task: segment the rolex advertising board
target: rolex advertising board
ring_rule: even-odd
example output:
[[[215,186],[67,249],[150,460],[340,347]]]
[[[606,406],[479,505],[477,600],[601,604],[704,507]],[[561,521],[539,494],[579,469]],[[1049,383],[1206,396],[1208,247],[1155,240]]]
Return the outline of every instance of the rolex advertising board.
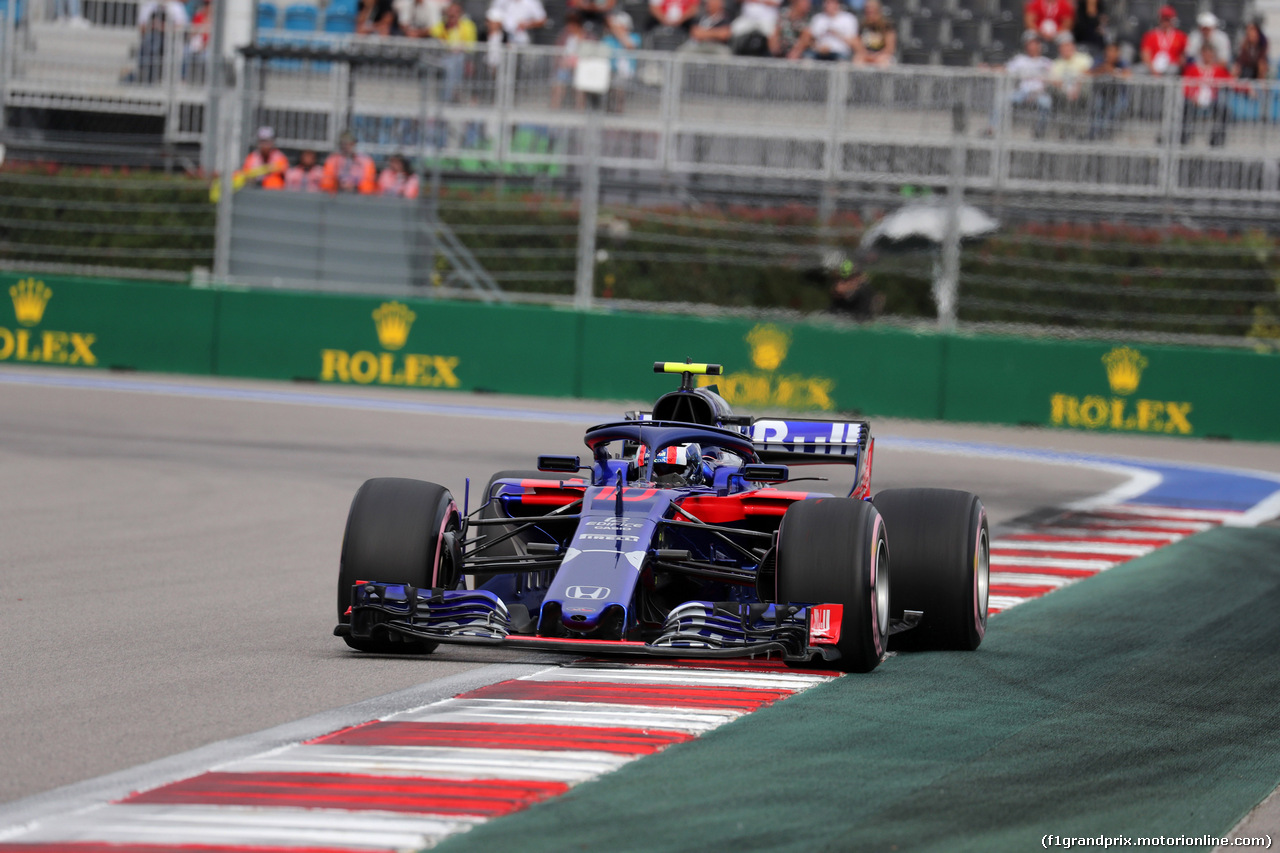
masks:
[[[652,362],[686,358],[723,363],[724,375],[701,377],[744,415],[786,411],[1031,425],[1070,430],[1280,441],[1280,356],[1240,350],[915,333],[864,325],[612,312],[578,312],[547,307],[385,297],[232,290],[22,274],[0,274],[0,363],[122,369],[309,381],[336,385],[494,392],[650,403],[673,386],[670,378],[649,372]]]
[[[583,397],[652,400],[672,387],[669,376],[637,375],[637,365],[686,357],[723,364],[724,375],[700,377],[701,385],[713,385],[735,409],[748,414],[774,411],[855,412],[923,418],[938,417],[941,337],[900,331],[815,323],[756,322],[734,319],[704,319],[675,315],[639,314],[589,314],[584,321]]]
[[[0,273],[0,363],[16,363],[194,373],[203,374],[211,371],[214,307],[214,294],[192,292],[183,287],[20,274]]]
[[[1275,440],[1280,438],[1280,403],[1273,391],[1280,379],[1280,358],[1244,351],[1085,342],[1037,341],[995,338],[954,338],[950,343],[943,417],[947,420],[1030,424],[1081,430],[1180,436],[1205,436]]]
[[[223,291],[220,309],[217,361],[219,374],[314,381],[332,384],[573,396],[578,352],[577,315],[542,307],[480,305],[455,302],[334,295]]]

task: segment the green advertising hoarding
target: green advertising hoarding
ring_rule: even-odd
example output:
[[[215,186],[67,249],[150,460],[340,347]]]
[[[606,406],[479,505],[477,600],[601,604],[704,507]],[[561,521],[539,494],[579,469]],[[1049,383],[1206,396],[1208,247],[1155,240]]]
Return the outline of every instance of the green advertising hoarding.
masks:
[[[918,333],[884,327],[601,311],[579,312],[559,308],[288,292],[193,289],[181,286],[80,278],[0,273],[0,362],[233,376],[362,385],[609,399],[649,403],[675,386],[673,377],[650,372],[654,361],[709,361],[724,364],[722,376],[702,377],[743,414],[787,411],[1030,425],[1080,430],[1279,441],[1280,432],[1280,355],[1236,350]]]
[[[950,344],[943,418],[947,420],[1042,425],[1086,430],[1267,440],[1280,440],[1280,356],[1236,350],[1080,342],[954,337]]]
[[[201,374],[211,373],[216,294],[168,285],[4,273],[0,277],[0,320],[0,363],[42,364]]]
[[[745,411],[861,412],[917,418],[938,418],[941,401],[940,364],[945,338],[899,331],[830,325],[699,318],[672,315],[591,313],[584,316],[582,397],[651,400],[672,388],[672,377],[649,374],[651,362],[689,359],[723,364],[724,375],[700,378],[701,384],[714,385],[729,402]]]
[[[223,375],[318,381],[328,383],[569,396],[576,396],[580,316],[571,312],[533,306],[487,305],[444,301],[252,291],[222,291],[220,304],[215,371]]]

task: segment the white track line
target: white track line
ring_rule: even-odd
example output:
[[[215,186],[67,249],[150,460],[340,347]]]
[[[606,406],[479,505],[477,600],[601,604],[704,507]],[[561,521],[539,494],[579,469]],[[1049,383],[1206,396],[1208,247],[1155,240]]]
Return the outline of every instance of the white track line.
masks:
[[[671,709],[652,706],[592,703],[486,699],[456,699],[443,702],[426,710],[398,715],[391,719],[409,721],[516,723],[617,727],[703,733],[742,716],[743,712],[732,710]]]
[[[271,755],[249,759],[217,769],[221,772],[283,772],[342,773],[437,778],[560,781],[575,784],[613,770],[638,756],[594,751],[551,751],[491,748],[465,748],[422,746],[353,746],[303,745]]]
[[[997,567],[1011,566],[1054,567],[1073,569],[1093,569],[1100,570],[1105,569],[1126,561],[1122,559],[1115,560],[1097,559],[1067,559],[1048,557],[997,556],[993,550],[990,556],[990,565],[993,570]]]
[[[992,540],[990,548],[993,556],[998,552],[1017,551],[1034,551],[1072,553],[1092,553],[1132,557],[1141,556],[1153,550],[1155,546],[1145,545],[1120,544],[1108,542],[1081,542],[1077,541],[1067,542],[1022,541],[1003,539]]]
[[[343,847],[395,850],[416,849],[433,844],[480,821],[471,818],[437,817],[381,812],[281,807],[208,806],[198,805],[110,805],[73,817],[48,822],[20,838],[23,843],[47,841],[90,841],[124,844],[275,846],[296,847],[310,846]]]

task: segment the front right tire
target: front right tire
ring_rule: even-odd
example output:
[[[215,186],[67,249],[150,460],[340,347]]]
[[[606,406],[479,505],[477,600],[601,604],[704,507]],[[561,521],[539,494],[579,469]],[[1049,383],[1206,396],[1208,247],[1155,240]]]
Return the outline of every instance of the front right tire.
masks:
[[[451,544],[460,526],[458,508],[450,492],[442,486],[424,481],[401,478],[375,478],[365,482],[357,492],[350,507],[342,548],[337,593],[339,623],[348,623],[352,589],[358,581],[406,584],[419,588],[456,587],[458,580],[455,549]],[[343,637],[349,646],[360,651],[389,654],[424,654],[435,650],[436,643],[419,640],[403,640],[386,634],[367,638]]]

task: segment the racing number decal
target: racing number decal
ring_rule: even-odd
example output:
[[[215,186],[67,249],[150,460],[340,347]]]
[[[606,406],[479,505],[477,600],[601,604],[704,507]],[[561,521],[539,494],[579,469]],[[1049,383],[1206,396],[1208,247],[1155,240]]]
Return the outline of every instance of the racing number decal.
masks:
[[[638,494],[634,494],[637,490],[624,487],[622,491],[622,500],[629,502],[636,502],[648,500],[657,494],[659,490],[655,488],[647,489]],[[602,489],[596,496],[593,502],[597,502],[609,500],[614,500],[617,492],[616,487],[610,486]],[[628,496],[629,492],[633,493]]]
[[[839,604],[812,605],[809,609],[809,645],[834,645],[838,643],[841,631],[843,605]]]

